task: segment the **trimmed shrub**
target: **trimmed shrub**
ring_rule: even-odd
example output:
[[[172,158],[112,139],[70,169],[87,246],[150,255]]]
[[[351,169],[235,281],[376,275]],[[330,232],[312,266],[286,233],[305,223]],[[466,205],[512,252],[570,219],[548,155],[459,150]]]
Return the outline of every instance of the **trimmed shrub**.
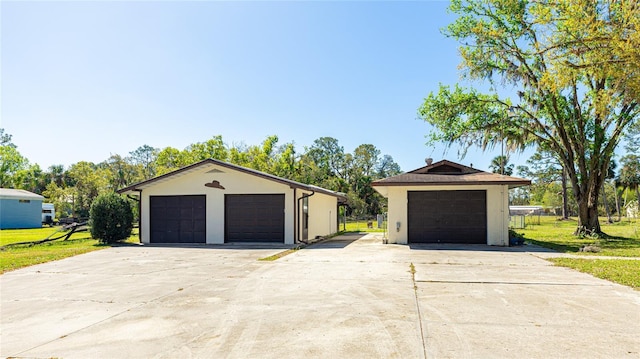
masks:
[[[94,201],[90,209],[90,220],[91,234],[93,238],[97,239],[102,243],[113,243],[127,238],[131,235],[133,218],[133,213],[130,205],[128,201],[115,193],[106,193],[98,196]]]

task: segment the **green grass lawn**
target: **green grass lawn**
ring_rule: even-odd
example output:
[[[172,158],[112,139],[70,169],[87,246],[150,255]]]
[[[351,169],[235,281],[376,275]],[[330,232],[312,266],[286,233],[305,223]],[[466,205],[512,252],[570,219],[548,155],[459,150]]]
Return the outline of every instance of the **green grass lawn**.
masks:
[[[376,220],[371,221],[373,228],[368,228],[368,221],[364,220],[358,221],[347,221],[346,226],[346,230],[344,230],[344,224],[340,223],[339,230],[347,232],[378,232],[382,233],[385,232],[384,226],[386,226],[386,222],[384,222],[382,228],[378,228]]]
[[[0,230],[0,246],[2,246],[13,243],[33,241],[39,241],[51,236],[51,238],[58,237],[68,232],[63,231],[61,226],[57,226],[55,227],[46,227],[31,229],[10,229]],[[89,232],[79,232],[72,234],[71,239],[83,239],[90,238]]]
[[[554,217],[542,217],[539,225],[527,225],[527,229],[516,229],[516,232],[523,234],[529,242],[560,251],[587,256],[597,255],[602,256],[640,257],[640,220],[636,219],[630,222],[626,219],[612,224],[607,223],[605,218],[600,219],[602,230],[611,237],[601,239],[588,237],[582,238],[572,235],[577,226],[577,220],[573,219],[563,221],[559,221]],[[599,253],[585,252],[580,252],[580,248],[587,245],[595,245],[601,249]]]
[[[640,260],[628,259],[629,260],[611,259],[586,259],[564,258],[555,258],[549,260],[556,264],[555,265],[572,268],[599,278],[629,286],[640,291]]]
[[[6,247],[0,250],[0,273],[3,273],[28,266],[60,259],[110,247],[109,245],[102,245],[96,240],[91,238],[90,232],[75,233],[67,240],[59,240],[33,245],[19,245]],[[57,231],[60,227],[46,228],[11,230],[0,230],[0,247],[13,243],[42,240]],[[134,228],[134,233],[126,242],[138,243],[137,231]],[[53,236],[53,238],[65,233],[60,231]]]
[[[542,217],[539,225],[528,225],[526,229],[520,229],[515,231],[523,234],[528,242],[559,251],[583,256],[585,258],[557,258],[549,260],[557,265],[571,268],[604,279],[632,287],[636,290],[640,290],[640,260],[631,258],[640,258],[640,220],[636,219],[630,221],[625,219],[620,222],[609,224],[604,217],[600,219],[602,230],[610,237],[601,239],[589,237],[582,238],[572,235],[577,226],[577,220],[559,221],[554,217]],[[601,250],[598,252],[581,252],[580,248],[584,246],[595,246]],[[631,259],[594,259],[593,256],[604,256],[627,257]]]

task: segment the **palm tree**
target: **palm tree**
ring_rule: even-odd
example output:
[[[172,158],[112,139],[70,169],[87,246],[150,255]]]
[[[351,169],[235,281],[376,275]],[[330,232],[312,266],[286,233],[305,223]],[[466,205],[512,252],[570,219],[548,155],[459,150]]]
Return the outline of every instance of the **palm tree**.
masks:
[[[620,163],[621,161],[622,166],[618,175],[617,182],[621,184],[624,189],[635,190],[638,202],[640,204],[640,156],[633,154],[629,154],[621,158]]]
[[[58,187],[65,187],[66,183],[66,178],[65,180],[66,175],[65,170],[63,165],[51,165],[48,170],[47,174],[51,182],[55,182]]]
[[[489,166],[493,173],[498,173],[510,176],[513,174],[514,164],[507,165],[509,161],[509,156],[500,155],[493,158]]]
[[[604,206],[605,211],[607,216],[608,223],[613,223],[610,212],[606,194],[606,184],[608,179],[615,179],[615,169],[617,165],[615,161],[611,160],[609,164],[608,170],[606,175],[602,184],[602,195]],[[615,184],[614,186],[614,194],[616,197],[616,204],[617,202],[617,194],[615,190]]]

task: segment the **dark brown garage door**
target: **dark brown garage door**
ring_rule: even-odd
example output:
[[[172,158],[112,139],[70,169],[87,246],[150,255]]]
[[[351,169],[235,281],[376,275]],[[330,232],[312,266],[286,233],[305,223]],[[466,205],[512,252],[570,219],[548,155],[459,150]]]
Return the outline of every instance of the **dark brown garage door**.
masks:
[[[206,196],[202,195],[187,195],[183,196],[150,196],[150,243],[206,243]]]
[[[225,242],[284,242],[284,210],[285,198],[284,194],[243,194],[241,195],[225,195]]]
[[[476,191],[466,190],[464,191],[408,191],[408,243],[454,243],[487,244],[487,222],[486,191]]]

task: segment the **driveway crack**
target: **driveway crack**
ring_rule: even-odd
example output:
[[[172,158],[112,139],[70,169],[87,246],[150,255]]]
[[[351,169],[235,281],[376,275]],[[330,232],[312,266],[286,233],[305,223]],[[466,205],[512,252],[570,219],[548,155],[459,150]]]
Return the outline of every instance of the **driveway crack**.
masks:
[[[424,331],[422,316],[419,303],[417,281],[416,283],[415,275],[416,271],[413,263],[410,263],[410,272],[411,274],[414,293],[414,297],[418,316],[418,320],[419,324],[421,341],[423,350],[423,357],[426,359],[427,357],[426,341],[425,330]]]

